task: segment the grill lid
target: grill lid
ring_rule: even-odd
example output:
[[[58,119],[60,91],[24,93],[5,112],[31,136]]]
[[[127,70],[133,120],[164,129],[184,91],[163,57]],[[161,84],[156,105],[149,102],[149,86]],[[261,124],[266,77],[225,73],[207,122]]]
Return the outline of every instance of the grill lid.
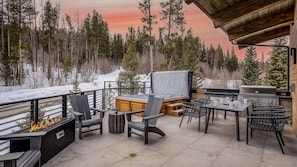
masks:
[[[274,86],[266,86],[250,85],[242,85],[240,88],[240,94],[257,94],[262,95],[260,94],[265,95],[276,95],[276,87]]]

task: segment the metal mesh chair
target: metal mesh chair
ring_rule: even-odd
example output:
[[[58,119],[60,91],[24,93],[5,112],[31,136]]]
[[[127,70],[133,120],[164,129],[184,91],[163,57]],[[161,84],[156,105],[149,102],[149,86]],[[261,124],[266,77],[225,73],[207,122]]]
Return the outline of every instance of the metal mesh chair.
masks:
[[[284,155],[283,144],[284,146],[284,141],[282,137],[282,134],[283,128],[285,125],[289,117],[289,116],[282,113],[275,112],[271,111],[263,111],[259,112],[254,112],[247,116],[247,120],[246,139],[246,144],[248,144],[249,130],[250,128],[250,135],[252,139],[253,130],[258,130],[274,132],[282,152]]]
[[[184,103],[183,104],[183,112],[179,126],[180,128],[182,123],[182,122],[185,116],[188,116],[188,120],[187,123],[191,122],[192,118],[198,118],[198,131],[200,131],[200,123],[201,117],[205,116],[207,113],[206,109],[205,108],[201,108],[202,103],[200,102],[186,102]]]

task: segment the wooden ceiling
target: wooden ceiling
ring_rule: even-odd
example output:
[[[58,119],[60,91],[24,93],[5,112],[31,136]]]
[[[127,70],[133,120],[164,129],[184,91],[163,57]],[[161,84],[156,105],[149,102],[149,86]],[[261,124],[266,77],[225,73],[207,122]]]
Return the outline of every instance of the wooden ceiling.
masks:
[[[295,0],[185,0],[186,3],[189,4],[193,3],[212,20],[215,28],[221,28],[228,36],[229,40],[235,43],[240,44],[255,44],[271,40],[282,36],[289,35],[290,31],[290,25],[293,24],[294,18],[294,12]]]

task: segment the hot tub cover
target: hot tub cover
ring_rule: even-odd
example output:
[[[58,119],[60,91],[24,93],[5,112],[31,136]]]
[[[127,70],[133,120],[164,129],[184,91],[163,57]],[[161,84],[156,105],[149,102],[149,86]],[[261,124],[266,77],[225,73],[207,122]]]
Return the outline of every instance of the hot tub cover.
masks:
[[[193,73],[188,70],[185,70],[181,71],[162,71],[154,72],[151,74],[151,78],[152,92],[155,96],[161,96],[180,97],[184,97],[188,99],[192,98],[191,97],[192,78],[192,74]]]

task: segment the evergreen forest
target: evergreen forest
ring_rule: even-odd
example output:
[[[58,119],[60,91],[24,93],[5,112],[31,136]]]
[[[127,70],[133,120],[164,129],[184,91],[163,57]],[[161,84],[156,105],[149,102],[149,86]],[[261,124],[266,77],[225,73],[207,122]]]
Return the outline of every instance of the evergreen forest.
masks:
[[[147,74],[153,71],[168,70],[191,70],[194,74],[194,86],[199,87],[203,78],[214,78],[213,73],[228,73],[230,79],[242,79],[243,84],[255,84],[274,85],[281,89],[285,89],[286,72],[286,51],[280,48],[272,48],[270,61],[258,60],[253,47],[246,49],[246,54],[243,61],[239,61],[234,49],[224,52],[221,46],[206,46],[199,36],[195,36],[191,28],[187,28],[183,8],[183,0],[166,0],[158,4],[161,8],[160,14],[162,18],[157,18],[155,14],[151,12],[152,4],[151,0],[140,0],[138,7],[142,15],[142,25],[137,27],[129,26],[125,34],[116,33],[110,34],[108,23],[97,10],[91,11],[84,17],[83,21],[79,20],[79,13],[74,17],[63,13],[59,4],[53,4],[48,0],[1,0],[1,19],[0,84],[6,86],[23,85],[25,74],[41,70],[45,77],[52,86],[65,84],[64,80],[72,75],[81,76],[80,81],[89,81],[92,73],[105,74],[121,67],[125,70],[119,76],[120,81],[133,81],[137,80],[136,74]],[[288,38],[284,37],[273,41],[277,45],[285,45]],[[157,34],[153,34],[153,27],[158,27]],[[232,73],[241,73],[233,78]],[[166,25],[161,28],[157,25]],[[222,79],[227,78],[222,75]]]

